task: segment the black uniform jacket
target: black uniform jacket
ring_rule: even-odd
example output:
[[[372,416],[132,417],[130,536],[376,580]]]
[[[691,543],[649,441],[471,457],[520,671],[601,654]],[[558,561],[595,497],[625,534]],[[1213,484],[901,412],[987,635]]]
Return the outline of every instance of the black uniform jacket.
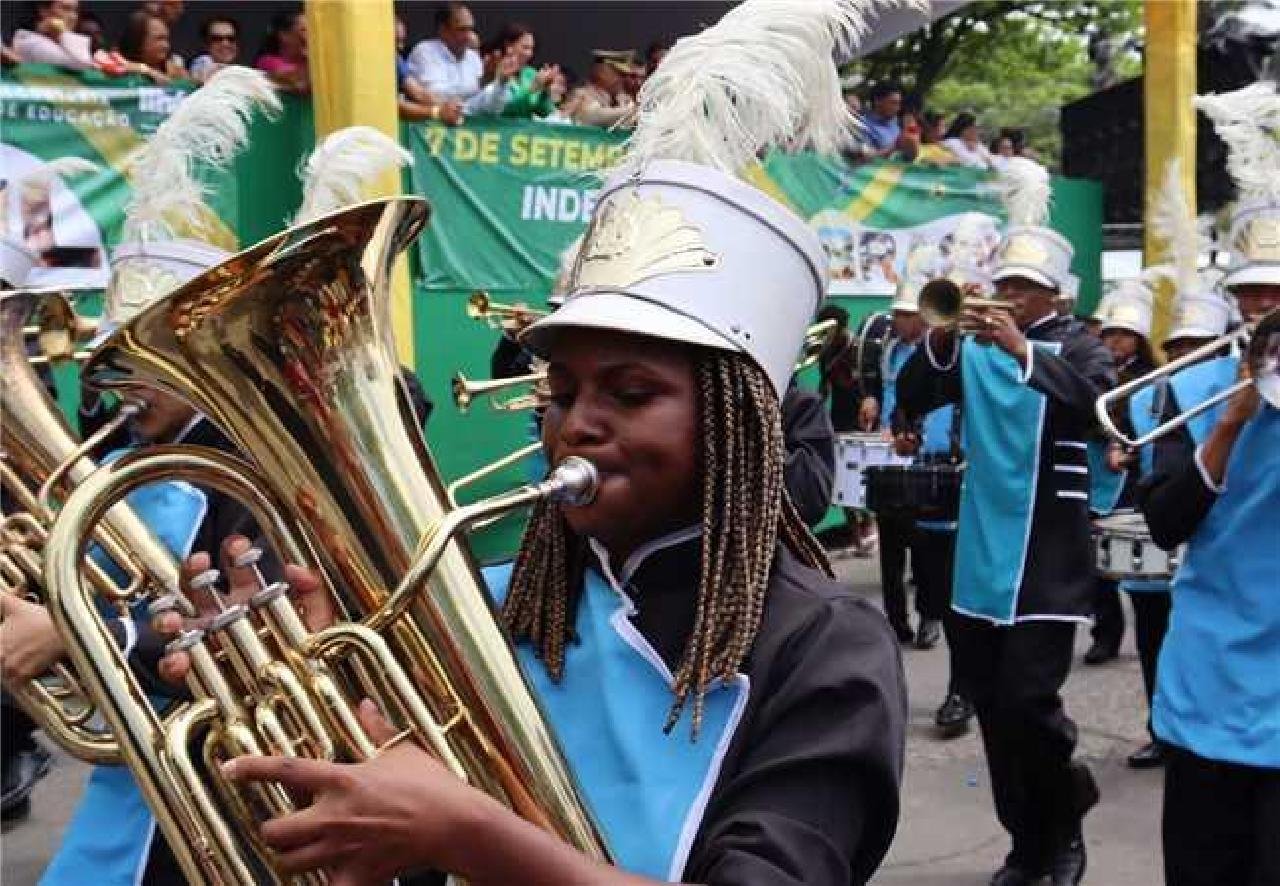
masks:
[[[817,394],[799,388],[793,383],[786,392],[781,405],[781,416],[786,452],[784,483],[792,501],[804,522],[812,527],[822,520],[831,505],[835,466],[835,432],[822,400]]]
[[[905,738],[906,694],[899,650],[883,616],[841,584],[801,564],[780,546],[776,555],[761,626],[743,670],[751,682],[747,708],[730,745],[688,861],[682,880],[712,886],[842,886],[867,882],[881,861],[896,830]],[[674,672],[693,624],[701,540],[694,538],[648,554],[625,587],[636,607],[634,624]]]
[[[1184,426],[1153,442],[1152,472],[1137,485],[1136,504],[1144,515],[1153,540],[1163,549],[1172,550],[1190,539],[1217,499],[1217,492],[1207,485],[1195,460],[1195,444],[1188,429]],[[1166,386],[1163,398],[1165,406],[1160,418],[1163,423],[1181,412],[1171,387]]]
[[[1034,348],[1027,385],[1048,397],[1040,439],[1036,495],[1016,618],[1087,618],[1092,611],[1093,555],[1088,507],[1087,440],[1096,428],[1094,406],[1099,394],[1115,385],[1116,373],[1111,354],[1075,317],[1053,315],[1024,330],[1028,340],[1061,343],[1057,355]],[[963,401],[962,376],[958,358],[950,369],[935,368],[923,346],[908,360],[898,379],[898,398],[909,420],[916,420],[938,406]],[[1022,544],[1021,538],[1008,540],[1010,544]]]

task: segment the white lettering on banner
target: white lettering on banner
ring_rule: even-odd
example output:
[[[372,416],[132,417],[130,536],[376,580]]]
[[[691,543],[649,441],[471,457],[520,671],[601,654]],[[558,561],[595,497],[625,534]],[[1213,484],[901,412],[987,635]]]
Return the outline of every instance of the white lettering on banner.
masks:
[[[586,223],[590,219],[596,201],[597,191],[532,185],[526,185],[522,192],[521,219],[525,221],[550,221],[580,223]]]

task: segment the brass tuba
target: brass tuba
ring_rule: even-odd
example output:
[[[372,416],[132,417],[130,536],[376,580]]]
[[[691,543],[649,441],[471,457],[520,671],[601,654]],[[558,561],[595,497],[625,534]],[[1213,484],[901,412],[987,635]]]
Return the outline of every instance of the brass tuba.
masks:
[[[44,548],[55,513],[54,497],[87,477],[97,466],[84,454],[129,414],[127,409],[92,440],[78,442],[30,364],[26,330],[32,327],[55,334],[54,318],[75,318],[58,290],[25,290],[0,292],[0,485],[9,503],[9,511],[0,515],[0,591],[44,600]],[[86,761],[98,763],[118,761],[118,750],[111,735],[96,726],[95,708],[75,670],[60,663],[49,675],[10,688],[21,707],[66,751]],[[103,600],[125,617],[127,601],[144,586],[158,586],[167,591],[178,590],[178,569],[171,555],[124,502],[109,509],[94,538],[129,577],[129,585],[121,588],[93,561],[86,558],[79,564]]]
[[[277,785],[245,792],[221,779],[217,762],[233,755],[266,752],[355,761],[376,753],[353,716],[356,699],[371,694],[403,730],[421,739],[453,772],[595,858],[608,852],[526,683],[469,552],[455,537],[472,523],[549,495],[580,502],[594,494],[595,472],[589,465],[565,462],[543,484],[453,510],[408,403],[392,338],[388,284],[392,263],[425,226],[430,209],[421,198],[394,198],[362,204],[277,234],[195,279],[139,314],[96,350],[85,370],[94,384],[119,391],[144,382],[183,396],[225,430],[253,466],[220,453],[173,446],[134,454],[103,468],[71,494],[48,542],[51,609],[190,883],[244,884],[285,881],[256,837],[257,819],[292,808],[292,799]],[[286,557],[315,565],[346,619],[314,634],[306,630],[280,584],[266,585],[246,604],[231,604],[205,630],[185,632],[174,644],[192,654],[191,703],[177,722],[162,723],[104,633],[75,564],[95,519],[121,495],[142,483],[176,475],[233,494],[251,508],[264,532]]]

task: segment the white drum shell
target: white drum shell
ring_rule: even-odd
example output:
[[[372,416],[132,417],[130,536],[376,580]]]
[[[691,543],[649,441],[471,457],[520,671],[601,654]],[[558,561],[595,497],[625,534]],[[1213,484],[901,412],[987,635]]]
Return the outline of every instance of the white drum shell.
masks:
[[[849,508],[864,508],[866,503],[865,469],[871,466],[912,464],[912,457],[897,456],[893,451],[891,441],[885,439],[878,433],[848,433],[837,435],[835,449],[836,468],[833,492],[833,505]]]

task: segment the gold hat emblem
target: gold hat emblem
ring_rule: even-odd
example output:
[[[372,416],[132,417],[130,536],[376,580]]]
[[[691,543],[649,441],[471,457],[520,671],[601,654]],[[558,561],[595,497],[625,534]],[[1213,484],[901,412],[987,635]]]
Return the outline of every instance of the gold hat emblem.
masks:
[[[1007,239],[1002,249],[1000,258],[1002,263],[1039,267],[1048,261],[1049,253],[1037,237],[1025,235],[1013,235]]]
[[[569,281],[568,291],[598,288],[625,289],[646,279],[665,274],[713,270],[718,265],[720,257],[707,248],[700,229],[686,219],[679,208],[665,204],[659,195],[642,196],[634,189],[615,196],[600,209],[587,233]]]
[[[106,299],[104,316],[113,323],[122,324],[177,287],[182,281],[174,274],[158,263],[144,260],[124,260],[113,271]]]
[[[1246,262],[1257,262],[1280,261],[1280,219],[1268,216],[1252,218],[1245,223],[1237,234],[1234,246],[1238,256]]]

